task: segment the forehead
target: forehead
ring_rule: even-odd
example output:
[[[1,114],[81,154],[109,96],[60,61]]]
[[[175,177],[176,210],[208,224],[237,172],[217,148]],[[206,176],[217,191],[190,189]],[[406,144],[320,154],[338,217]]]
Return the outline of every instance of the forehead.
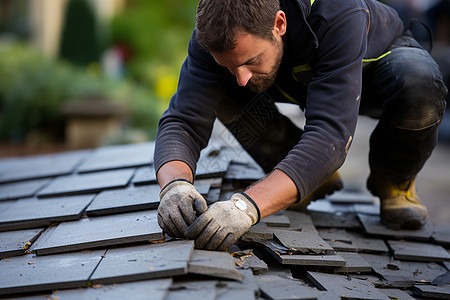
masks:
[[[236,48],[219,53],[213,52],[211,53],[218,63],[223,66],[228,67],[237,67],[244,64],[250,60],[262,54],[271,44],[271,42],[256,36],[252,34],[239,32],[236,36]]]

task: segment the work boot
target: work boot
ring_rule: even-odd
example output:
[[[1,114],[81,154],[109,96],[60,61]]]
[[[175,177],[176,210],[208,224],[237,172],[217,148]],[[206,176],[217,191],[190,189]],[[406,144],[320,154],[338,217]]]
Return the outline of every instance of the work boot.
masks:
[[[379,197],[381,202],[380,213],[381,222],[391,227],[398,229],[417,229],[423,226],[427,221],[428,217],[426,208],[420,201],[416,193],[414,180],[409,181],[399,184],[385,178],[372,171],[367,181],[367,188],[374,195]]]
[[[340,176],[338,170],[336,172],[315,189],[314,191],[309,194],[303,199],[298,203],[293,204],[288,207],[289,210],[292,210],[304,212],[306,211],[306,207],[308,206],[310,202],[315,200],[325,198],[326,195],[330,195],[339,190],[343,189],[343,184]]]

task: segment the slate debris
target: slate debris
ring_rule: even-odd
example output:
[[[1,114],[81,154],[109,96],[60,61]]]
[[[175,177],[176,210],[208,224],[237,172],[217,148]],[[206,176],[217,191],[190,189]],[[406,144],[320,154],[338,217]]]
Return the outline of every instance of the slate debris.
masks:
[[[189,273],[198,274],[229,279],[242,281],[244,279],[244,275],[239,272],[236,268],[236,264],[234,258],[229,253],[225,252],[214,251],[200,250],[194,250],[194,251],[190,260],[188,269]]]
[[[98,250],[96,251],[84,252],[46,256],[42,257],[31,254],[0,260],[0,268],[2,275],[0,278],[0,295],[58,289],[69,288],[87,287],[89,277],[97,266],[106,250]]]
[[[40,155],[25,157],[20,157],[0,160],[0,183],[37,179],[71,174],[83,159],[89,154],[90,150],[81,150],[79,151],[75,151],[53,154]]]
[[[106,146],[98,148],[78,167],[77,172],[82,173],[126,168],[137,167],[145,165],[149,165],[153,163],[154,142],[145,143],[122,145]]]
[[[24,181],[11,183],[0,184],[0,200],[9,200],[23,198],[27,197],[31,197],[49,183],[51,181],[48,179],[41,179],[37,180]]]
[[[93,284],[107,284],[168,277],[187,274],[188,270],[188,265],[194,249],[194,242],[191,240],[176,241],[146,245],[109,249],[90,279]]]
[[[16,200],[12,202],[0,212],[0,231],[21,229],[30,228],[35,228],[49,225],[53,222],[58,222],[76,220],[80,219],[82,214],[94,197],[93,193],[85,195],[81,195],[43,199],[32,198]]]
[[[394,254],[394,258],[399,259],[415,261],[424,261],[428,262],[432,261],[436,262],[445,261],[450,261],[450,255],[442,246],[425,243],[414,242],[406,241],[399,241],[389,240],[388,242],[389,246],[393,249]]]
[[[421,285],[421,284],[414,285],[413,292],[421,296],[436,299],[450,299],[450,285],[443,286]]]
[[[261,219],[261,221],[269,226],[274,227],[290,227],[290,220],[288,216],[280,213],[276,214],[274,214]]]
[[[381,299],[390,300],[389,297],[382,293],[369,282],[367,281],[354,278],[346,276],[329,274],[308,271],[307,276],[317,287],[323,290],[331,291],[339,295],[345,299],[375,299],[379,300]]]
[[[136,242],[151,241],[161,240],[163,238],[162,231],[157,223],[157,210],[150,210],[123,214],[90,218],[84,218],[78,221],[60,223],[54,230],[45,240],[41,240],[34,249],[38,255],[41,255],[71,251],[88,249],[96,247],[104,247]]]
[[[336,273],[358,273],[371,272],[372,268],[370,264],[361,257],[362,256],[357,253],[351,252],[338,252],[339,255],[344,259],[346,263],[345,266],[339,268],[335,268],[334,271]]]
[[[250,269],[253,273],[254,274],[262,274],[268,272],[269,270],[267,263],[254,254],[250,248],[248,251],[245,251],[241,253],[233,253],[234,258],[235,256],[235,261],[238,268],[246,270],[246,269]]]
[[[129,212],[133,211],[154,209],[158,207],[160,201],[159,197],[160,187],[156,184],[153,185],[137,186],[130,185],[128,188],[124,189],[105,191],[100,192],[94,199],[86,210],[87,214],[91,216]]]
[[[279,279],[279,280],[270,281],[266,281],[259,286],[263,296],[267,299],[276,300],[301,299],[316,299],[321,292],[314,288],[308,286],[300,281],[286,280]]]
[[[0,232],[0,259],[20,255],[24,255],[26,251],[42,232],[45,229],[40,228],[38,229],[33,229],[13,231],[4,232]]]
[[[308,253],[321,254],[334,253],[335,251],[329,244],[322,239],[319,235],[307,232],[290,231],[284,230],[274,231],[274,236],[277,241],[282,245],[289,249],[289,251],[296,253]]]
[[[134,169],[125,169],[121,170],[116,170],[104,172],[99,172],[86,174],[57,177],[46,187],[37,194],[39,198],[44,197],[78,194],[97,192],[104,190],[116,188],[123,188],[127,185],[134,173]]]
[[[172,284],[172,278],[164,278],[162,279],[157,279],[116,284],[95,286],[94,288],[88,288],[65,290],[58,290],[52,293],[47,299],[61,299],[68,300],[91,299],[104,299],[119,300],[132,298],[134,300],[148,300],[150,294],[152,300],[165,300],[168,293],[168,291]]]
[[[441,225],[439,226],[434,226],[433,229],[432,237],[433,242],[442,245],[446,247],[450,247],[450,225]]]

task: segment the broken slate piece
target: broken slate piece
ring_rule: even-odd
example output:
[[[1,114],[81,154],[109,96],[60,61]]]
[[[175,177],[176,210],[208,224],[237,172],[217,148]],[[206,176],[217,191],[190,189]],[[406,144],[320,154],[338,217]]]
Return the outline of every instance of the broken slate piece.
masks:
[[[77,170],[80,173],[91,172],[124,168],[136,167],[153,164],[154,141],[145,143],[121,145],[105,146],[98,148],[83,162]]]
[[[301,299],[317,299],[319,294],[324,293],[316,289],[308,286],[300,281],[286,280],[275,280],[273,281],[268,281],[260,282],[260,289],[263,296],[268,299],[275,300]]]
[[[332,213],[314,212],[309,212],[315,226],[318,227],[344,228],[349,229],[360,229],[361,225],[356,215],[352,213],[344,213],[336,214]]]
[[[75,151],[53,154],[39,155],[26,157],[22,157],[0,160],[0,182],[2,183],[25,180],[44,178],[63,175],[67,175],[72,173],[76,167],[89,152],[85,150]]]
[[[261,219],[261,221],[269,226],[274,227],[290,227],[290,221],[288,216],[283,214],[274,214]]]
[[[317,234],[318,233],[316,228],[315,228],[314,224],[310,215],[301,212],[289,210],[285,210],[283,214],[287,215],[290,221],[290,230],[300,231],[304,232],[308,232]]]
[[[37,238],[44,229],[40,228],[41,229],[33,229],[12,231],[4,232],[0,232],[0,259],[25,254],[25,252],[29,247]]]
[[[172,284],[165,299],[166,300],[216,300],[216,290],[219,282],[215,280],[200,280],[184,279],[182,280],[178,280]]]
[[[294,265],[317,266],[340,267],[345,266],[346,262],[339,254],[320,255],[314,254],[303,254],[305,255],[293,254],[294,255],[284,254],[279,255],[274,252],[272,254],[281,264],[286,265]]]
[[[432,234],[432,226],[430,222],[427,222],[421,229],[413,230],[404,230],[406,229],[396,230],[388,228],[380,222],[380,218],[377,216],[358,214],[358,217],[363,226],[366,233],[391,238],[401,239],[428,240]]]
[[[125,169],[121,170],[116,170],[103,172],[99,172],[87,174],[75,174],[75,175],[59,177],[55,179],[46,187],[38,193],[38,197],[44,197],[66,195],[97,192],[108,189],[125,187],[128,183],[134,172],[134,169]]]
[[[104,191],[98,194],[86,210],[86,211],[89,216],[110,214],[153,209],[157,208],[160,202],[159,195],[160,189],[159,185],[155,184],[154,185],[136,186],[130,185],[128,188],[108,191]]]
[[[435,243],[448,247],[450,246],[450,225],[442,225],[438,226],[434,226],[433,229],[432,239]]]
[[[348,299],[373,299],[382,300],[380,299],[390,300],[390,298],[381,292],[372,285],[369,281],[357,279],[352,277],[315,272],[307,271],[307,277],[320,289],[330,291],[341,296],[343,298]]]
[[[164,300],[172,283],[172,278],[165,278],[163,279],[158,279],[141,281],[93,287],[80,289],[60,290],[55,291],[48,299],[61,299],[68,300],[91,299],[106,299],[117,300],[128,299],[132,296],[132,300],[144,300],[149,299],[150,294],[152,300]]]
[[[429,262],[430,261],[438,262],[443,261],[450,261],[450,255],[442,246],[425,243],[414,242],[404,241],[399,241],[389,240],[388,242],[389,246],[393,249],[395,258],[400,260],[423,261]]]
[[[426,285],[416,284],[418,285],[414,285],[413,289],[414,293],[424,297],[436,299],[450,299],[450,285],[440,286]]]
[[[34,195],[51,181],[48,179],[41,179],[39,180],[24,181],[12,183],[0,184],[0,200],[8,200],[21,198],[30,197]]]
[[[360,255],[371,265],[374,272],[386,279],[385,286],[404,288],[413,286],[415,282],[432,282],[437,277],[447,272],[446,268],[436,263],[416,262],[394,260],[388,255],[378,255],[361,253]]]
[[[384,240],[375,238],[368,237],[362,234],[354,232],[349,232],[348,234],[352,237],[353,243],[357,248],[358,252],[373,253],[387,253],[390,251],[389,250]]]
[[[63,288],[70,288],[87,287],[89,277],[92,273],[100,261],[105,250],[99,250],[97,251],[83,252],[67,254],[62,254],[42,257],[31,254],[22,256],[14,257],[7,260],[0,260],[0,268],[2,275],[0,278],[0,295],[37,291],[42,291]]]
[[[350,252],[338,252],[339,255],[346,261],[346,265],[345,266],[340,268],[337,268],[333,271],[336,273],[350,273],[371,272],[372,268],[370,264],[361,257],[358,253]]]
[[[411,296],[405,291],[398,289],[388,289],[382,288],[378,290],[393,300],[397,299],[402,300],[414,300],[416,299]]]
[[[190,261],[188,269],[189,273],[198,274],[229,279],[242,281],[244,277],[236,268],[235,260],[229,253],[225,252],[214,251],[198,250],[194,250]]]
[[[169,277],[186,274],[188,271],[188,263],[192,255],[194,248],[194,242],[191,240],[181,240],[147,245],[122,248],[109,249],[90,279],[93,284],[106,284]]]
[[[114,245],[143,241],[160,240],[163,238],[162,231],[157,223],[157,211],[154,210],[136,212],[107,216],[88,218],[84,218],[78,221],[61,223],[56,228],[46,239],[40,241],[34,249],[38,255],[42,255],[56,253]]]
[[[307,232],[303,232],[283,230],[279,230],[274,232],[275,239],[279,241],[282,245],[289,249],[289,251],[305,253],[325,254],[326,253],[335,252],[333,248],[319,236],[319,235]]]
[[[248,254],[240,257],[235,257],[236,263],[241,269],[251,269],[254,275],[255,274],[260,274],[268,272],[268,266],[265,261],[264,261],[251,252],[251,253]]]
[[[80,219],[81,216],[86,207],[90,203],[94,196],[92,193],[87,195],[82,195],[41,199],[32,198],[16,200],[4,209],[0,211],[0,231],[33,228],[50,225],[53,222],[58,222],[76,220]]]

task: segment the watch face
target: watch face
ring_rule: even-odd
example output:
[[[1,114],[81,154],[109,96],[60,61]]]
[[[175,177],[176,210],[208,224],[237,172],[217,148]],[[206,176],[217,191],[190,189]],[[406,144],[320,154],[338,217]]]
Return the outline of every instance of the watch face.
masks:
[[[246,210],[247,206],[247,205],[244,201],[239,199],[239,201],[238,199],[235,203],[235,206],[239,209],[243,211]]]

